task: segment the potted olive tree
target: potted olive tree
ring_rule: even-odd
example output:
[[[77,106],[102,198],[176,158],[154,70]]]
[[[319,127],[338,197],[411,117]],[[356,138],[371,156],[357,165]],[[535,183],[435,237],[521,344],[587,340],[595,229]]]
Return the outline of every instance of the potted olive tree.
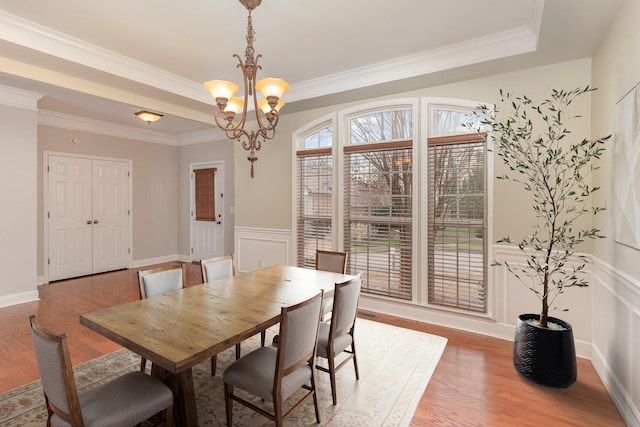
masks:
[[[530,234],[515,242],[507,236],[497,242],[516,244],[524,256],[524,262],[516,265],[497,259],[493,265],[502,265],[539,298],[541,305],[538,313],[519,315],[514,341],[514,366],[519,373],[536,383],[556,388],[566,388],[575,383],[577,376],[575,350],[571,324],[549,316],[549,309],[555,307],[556,298],[568,288],[589,286],[583,275],[588,258],[575,252],[576,246],[588,239],[603,238],[599,229],[581,226],[575,222],[584,215],[595,215],[604,208],[591,206],[591,196],[598,188],[591,185],[589,176],[597,169],[592,160],[600,158],[604,150],[604,144],[611,136],[595,139],[574,139],[567,125],[568,121],[581,116],[571,116],[569,108],[575,99],[594,90],[588,86],[571,90],[553,90],[550,97],[538,103],[524,95],[518,96],[500,91],[501,105],[495,112],[483,104],[475,110],[486,129],[493,132],[495,150],[507,169],[507,173],[496,178],[517,183],[530,194],[536,219]]]

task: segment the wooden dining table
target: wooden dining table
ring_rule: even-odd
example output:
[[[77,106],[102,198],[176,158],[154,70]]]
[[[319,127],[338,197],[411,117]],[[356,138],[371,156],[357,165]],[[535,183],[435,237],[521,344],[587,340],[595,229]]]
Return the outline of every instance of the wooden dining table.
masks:
[[[153,363],[152,375],[160,378],[171,387],[174,393],[174,410],[176,424],[180,426],[197,426],[197,415],[192,370],[193,366],[278,323],[281,307],[299,303],[324,290],[326,295],[332,295],[335,283],[347,280],[354,276],[290,266],[276,265],[148,298],[80,315],[81,324],[145,358]]]

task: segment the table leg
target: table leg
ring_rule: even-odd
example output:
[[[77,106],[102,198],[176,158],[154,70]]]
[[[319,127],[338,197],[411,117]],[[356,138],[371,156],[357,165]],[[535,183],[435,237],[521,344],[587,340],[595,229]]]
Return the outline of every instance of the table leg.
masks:
[[[151,372],[153,376],[160,379],[172,389],[174,396],[174,420],[177,427],[197,427],[197,411],[196,406],[192,372],[191,367],[179,373],[172,373],[164,369],[153,364]]]

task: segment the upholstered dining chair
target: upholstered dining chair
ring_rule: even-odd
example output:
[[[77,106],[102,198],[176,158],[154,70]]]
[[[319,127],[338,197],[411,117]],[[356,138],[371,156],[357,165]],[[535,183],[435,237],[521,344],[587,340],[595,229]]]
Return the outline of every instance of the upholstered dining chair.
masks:
[[[201,265],[203,280],[205,283],[224,278],[235,276],[235,270],[234,255],[227,255],[201,260]],[[217,368],[217,354],[211,357],[211,375],[214,376]],[[236,360],[241,357],[241,344],[237,343],[235,348],[236,354]]]
[[[159,380],[141,372],[130,372],[84,392],[78,392],[70,357],[66,334],[55,334],[39,325],[33,314],[30,321],[37,362],[41,377],[48,417],[47,426],[69,426],[76,427],[107,426],[120,427],[135,426],[159,413],[163,414],[163,426],[173,426],[173,395],[171,390]]]
[[[311,396],[313,398],[316,420],[320,424],[320,416],[317,397],[314,366],[323,291],[311,298],[293,306],[281,308],[279,332],[280,340],[278,347],[260,347],[230,365],[223,373],[227,426],[231,427],[233,419],[233,401],[239,402],[275,422],[277,426],[282,426],[283,420]],[[233,393],[235,388],[239,388],[262,399],[273,404],[273,412],[270,412]],[[307,393],[284,414],[282,404],[295,392],[301,388],[307,389]]]
[[[186,281],[186,274],[183,263],[177,263],[168,265],[140,271],[138,271],[139,291],[139,295],[141,299],[145,299],[183,288]],[[146,358],[141,357],[141,371],[145,372],[146,366]]]
[[[316,252],[316,270],[320,270],[346,274],[347,260],[348,252],[342,252],[318,250]],[[329,296],[324,299],[322,307],[322,312],[323,320],[328,313],[330,313],[333,305],[333,297]]]
[[[323,322],[319,325],[317,356],[328,360],[328,367],[317,364],[316,369],[329,373],[333,400],[333,404],[337,405],[336,378],[336,371],[346,364],[349,360],[353,360],[356,379],[359,379],[354,336],[354,330],[361,287],[361,272],[356,277],[344,282],[335,284],[332,312],[332,316],[330,322]],[[344,352],[348,355],[336,366],[335,358]]]

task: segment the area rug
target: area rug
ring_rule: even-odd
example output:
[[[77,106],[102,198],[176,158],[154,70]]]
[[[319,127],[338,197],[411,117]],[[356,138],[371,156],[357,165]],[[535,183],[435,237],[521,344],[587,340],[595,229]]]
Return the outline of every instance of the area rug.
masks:
[[[317,383],[322,425],[327,427],[362,426],[408,426],[446,345],[445,338],[358,318],[356,325],[356,343],[360,378],[357,382],[351,362],[337,372],[337,385],[338,405],[332,404],[329,374],[317,371]],[[218,355],[218,371],[215,377],[210,377],[210,362],[204,362],[194,367],[193,372],[199,426],[226,426],[223,389],[221,373],[235,358],[233,348]],[[46,426],[46,413],[40,381],[36,381],[0,394],[0,425],[5,427],[22,426]],[[83,391],[129,371],[139,369],[139,356],[122,349],[74,367],[79,391]],[[239,405],[234,403],[234,426],[271,426],[273,422]],[[312,401],[308,401],[285,421],[286,426],[316,426]],[[254,337],[242,344],[242,351],[245,355],[260,344],[258,338]],[[277,332],[276,327],[268,331],[268,340]]]

